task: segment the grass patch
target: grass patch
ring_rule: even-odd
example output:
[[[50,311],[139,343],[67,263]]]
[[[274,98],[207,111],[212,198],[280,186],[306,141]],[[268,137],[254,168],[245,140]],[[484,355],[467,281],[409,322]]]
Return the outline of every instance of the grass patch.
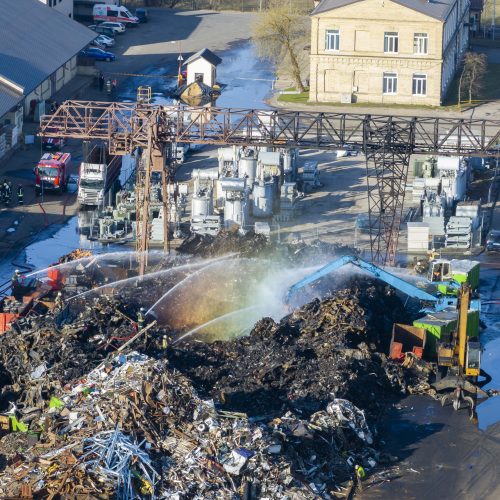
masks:
[[[309,95],[309,91],[304,91],[306,92],[291,94],[280,94],[277,101],[282,102],[295,103],[308,104]],[[291,91],[293,89],[287,89],[287,90]]]
[[[441,107],[426,105],[413,105],[378,103],[356,103],[346,104],[338,102],[323,102],[313,103],[309,102],[309,91],[296,94],[280,94],[278,98],[278,102],[295,103],[304,104],[312,106],[318,105],[325,106],[340,107],[365,108],[369,107],[372,108],[395,109],[446,109],[448,106]],[[454,106],[449,106],[450,110],[457,108]],[[286,89],[289,90],[296,90],[294,89]]]

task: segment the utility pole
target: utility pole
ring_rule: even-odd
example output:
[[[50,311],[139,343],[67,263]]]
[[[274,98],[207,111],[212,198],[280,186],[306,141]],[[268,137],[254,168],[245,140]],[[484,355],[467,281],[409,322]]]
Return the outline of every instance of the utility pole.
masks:
[[[493,0],[493,4],[492,21],[492,39],[495,40],[496,22],[496,0]]]

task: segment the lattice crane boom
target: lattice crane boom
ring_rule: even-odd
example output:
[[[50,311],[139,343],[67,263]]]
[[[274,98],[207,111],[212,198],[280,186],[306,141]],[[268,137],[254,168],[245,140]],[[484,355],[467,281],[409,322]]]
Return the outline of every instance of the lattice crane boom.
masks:
[[[361,151],[366,155],[372,260],[380,263],[393,262],[396,254],[410,155],[418,153],[447,155],[500,157],[500,121],[495,120],[369,115],[349,113],[322,113],[280,110],[233,109],[212,107],[161,106],[143,102],[133,103],[65,101],[53,115],[42,116],[39,135],[47,137],[68,137],[86,140],[99,139],[108,143],[111,154],[129,154],[138,148],[146,152],[144,179],[144,202],[142,209],[137,249],[145,256],[141,264],[141,273],[146,266],[148,239],[148,218],[145,206],[149,203],[149,191],[150,175],[153,170],[162,171],[165,179],[172,177],[172,173],[164,168],[170,145],[177,142],[223,145],[244,145],[311,148],[330,150],[340,149],[348,145]]]

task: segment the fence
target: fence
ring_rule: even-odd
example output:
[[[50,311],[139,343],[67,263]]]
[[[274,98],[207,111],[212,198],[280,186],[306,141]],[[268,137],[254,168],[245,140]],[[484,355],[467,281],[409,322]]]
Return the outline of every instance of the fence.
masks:
[[[267,9],[272,0],[182,0],[178,2],[174,2],[171,0],[128,0],[127,4],[133,5],[160,6],[171,7],[173,4],[175,9],[196,10],[232,10],[252,12]],[[297,10],[305,12],[312,10],[314,3],[310,0],[283,0],[283,4],[289,6],[290,10]]]

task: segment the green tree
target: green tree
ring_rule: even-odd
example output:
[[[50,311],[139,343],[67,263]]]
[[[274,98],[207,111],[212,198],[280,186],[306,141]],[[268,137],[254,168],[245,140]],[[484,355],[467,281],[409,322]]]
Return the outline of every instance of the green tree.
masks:
[[[276,1],[271,3],[270,8],[259,13],[253,28],[252,38],[260,56],[274,63],[278,71],[291,76],[297,89],[302,93],[305,89],[303,81],[308,67],[308,51],[305,50],[310,41],[310,21],[308,16],[294,8],[290,2],[282,2]]]

